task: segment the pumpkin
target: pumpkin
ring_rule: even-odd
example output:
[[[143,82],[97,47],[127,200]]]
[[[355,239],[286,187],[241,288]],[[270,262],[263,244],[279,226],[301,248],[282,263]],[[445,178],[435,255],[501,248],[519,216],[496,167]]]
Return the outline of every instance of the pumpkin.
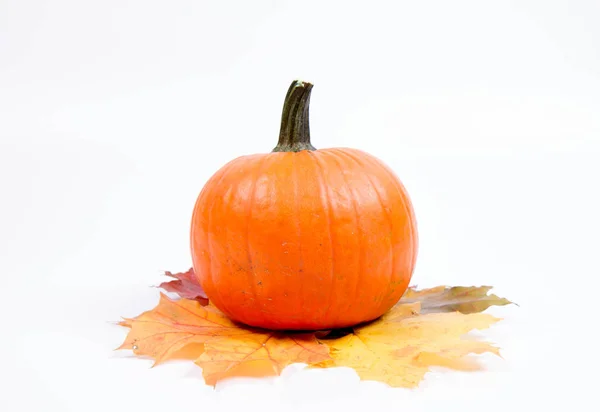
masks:
[[[212,304],[232,319],[247,325],[274,330],[317,330],[347,327],[378,318],[393,306],[406,291],[415,266],[418,238],[414,211],[407,192],[392,170],[375,157],[362,151],[349,148],[315,149],[311,144],[309,128],[309,105],[312,83],[293,81],[284,101],[279,140],[272,152],[239,157],[226,164],[211,177],[200,192],[194,207],[191,225],[191,248],[194,271]]]

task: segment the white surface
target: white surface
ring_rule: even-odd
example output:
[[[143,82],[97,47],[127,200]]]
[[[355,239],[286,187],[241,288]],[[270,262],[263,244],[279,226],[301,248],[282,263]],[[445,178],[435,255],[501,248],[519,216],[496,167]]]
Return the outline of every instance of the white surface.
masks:
[[[0,220],[2,353],[0,411],[91,411],[226,410],[385,409],[418,411],[566,407],[590,411],[598,367],[597,332],[598,261],[600,149],[600,4],[596,1],[478,1],[300,2],[102,1],[0,1]],[[414,199],[422,242],[414,282],[421,286],[489,284],[522,306],[491,310],[506,320],[483,334],[503,347],[504,360],[483,356],[489,370],[481,373],[434,371],[417,390],[391,389],[373,382],[362,382],[349,370],[307,371],[288,369],[279,380],[226,382],[213,389],[202,384],[200,369],[188,363],[172,363],[149,370],[149,362],[113,352],[127,332],[109,322],[150,309],[157,301],[161,270],[183,270],[189,268],[188,228],[193,202],[207,178],[229,159],[244,154],[269,151],[276,142],[282,101],[290,81],[297,77],[314,83],[311,107],[311,132],[316,147],[349,146],[369,151],[393,166]]]

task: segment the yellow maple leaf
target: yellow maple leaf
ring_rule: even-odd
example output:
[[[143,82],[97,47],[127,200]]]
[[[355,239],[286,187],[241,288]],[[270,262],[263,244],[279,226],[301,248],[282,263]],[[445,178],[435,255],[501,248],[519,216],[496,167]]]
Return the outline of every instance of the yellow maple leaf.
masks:
[[[440,366],[458,370],[476,370],[480,366],[466,355],[488,352],[499,355],[498,348],[486,342],[463,336],[473,329],[483,329],[500,320],[488,314],[477,313],[465,314],[454,312],[420,314],[420,302],[415,303],[399,303],[379,320],[363,326],[354,328],[352,333],[336,339],[322,339],[330,348],[330,354],[333,360],[316,365],[318,367],[344,366],[353,368],[362,379],[382,381],[396,387],[413,387],[417,386],[431,366]]]
[[[453,287],[440,286],[432,288],[419,290],[413,287],[407,289],[401,300],[402,303],[421,302],[421,313],[425,313],[448,312],[457,311],[465,314],[482,312],[491,306],[501,306],[513,303],[507,299],[499,297],[493,294],[488,296],[488,292],[493,288],[491,286],[469,287]]]

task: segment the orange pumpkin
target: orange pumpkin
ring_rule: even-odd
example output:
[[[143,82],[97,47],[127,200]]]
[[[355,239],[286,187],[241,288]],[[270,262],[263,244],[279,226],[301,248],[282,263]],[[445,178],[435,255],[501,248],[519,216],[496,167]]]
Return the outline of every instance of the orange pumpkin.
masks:
[[[315,149],[310,142],[308,112],[312,84],[295,80],[290,87],[284,103],[279,141],[271,153],[243,156],[230,161],[212,176],[201,191],[194,208],[191,227],[191,247],[194,269],[200,283],[213,304],[232,319],[248,325],[270,329],[297,330],[314,330],[346,327],[380,317],[399,300],[407,288],[415,266],[418,240],[413,208],[406,190],[395,174],[378,159],[362,151],[345,148]]]

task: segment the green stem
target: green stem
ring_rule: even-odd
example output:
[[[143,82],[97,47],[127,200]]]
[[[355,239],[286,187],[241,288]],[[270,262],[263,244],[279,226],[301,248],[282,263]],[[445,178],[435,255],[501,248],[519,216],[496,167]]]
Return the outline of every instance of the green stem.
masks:
[[[309,118],[309,108],[310,96],[313,85],[311,83],[294,80],[289,88],[284,102],[279,139],[277,146],[273,150],[273,152],[298,152],[304,150],[316,150],[312,145],[310,141]]]

